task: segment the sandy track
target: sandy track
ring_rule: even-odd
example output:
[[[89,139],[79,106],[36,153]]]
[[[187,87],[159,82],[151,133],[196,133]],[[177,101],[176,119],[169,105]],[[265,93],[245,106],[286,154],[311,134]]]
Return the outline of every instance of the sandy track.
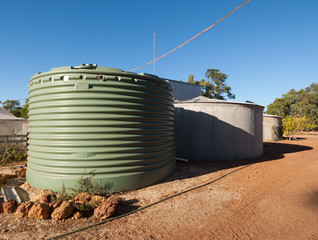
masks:
[[[293,142],[285,141],[274,143],[264,143],[264,156],[252,161],[230,162],[216,162],[178,163],[178,170],[175,176],[160,184],[139,190],[127,192],[120,195],[129,202],[118,214],[140,207],[186,189],[218,178],[242,166],[246,167],[202,188],[186,193],[134,214],[63,238],[66,239],[318,239],[318,137],[312,136],[305,136],[303,140]],[[98,222],[92,218],[68,222],[57,223],[52,220],[47,221],[35,220],[16,220],[14,216],[9,214],[1,214],[0,229],[8,230],[0,236],[1,239],[38,239],[42,237],[50,237],[83,227]]]

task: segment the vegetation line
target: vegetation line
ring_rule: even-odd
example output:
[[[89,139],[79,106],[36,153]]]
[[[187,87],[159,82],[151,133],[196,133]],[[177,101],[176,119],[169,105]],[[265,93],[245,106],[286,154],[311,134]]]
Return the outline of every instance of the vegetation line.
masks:
[[[225,177],[250,166],[252,164],[249,164],[244,166],[225,174],[222,176],[218,178],[208,182],[200,185],[183,191],[172,195],[158,201],[145,206],[127,213],[108,219],[92,225],[69,232],[53,237],[47,239],[47,240],[56,239],[69,235],[88,229],[109,222],[116,220],[135,213],[155,205],[175,197],[194,190],[198,189],[218,181],[219,180],[223,179]]]

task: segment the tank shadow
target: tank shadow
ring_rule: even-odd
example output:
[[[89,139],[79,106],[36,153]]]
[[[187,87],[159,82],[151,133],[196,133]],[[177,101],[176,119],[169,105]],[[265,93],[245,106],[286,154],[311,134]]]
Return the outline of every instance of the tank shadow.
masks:
[[[245,160],[225,161],[191,161],[187,163],[183,162],[177,162],[177,169],[175,175],[174,175],[165,181],[172,181],[184,179],[199,176],[218,171],[246,165],[251,164],[263,162],[276,160],[284,158],[284,154],[305,151],[313,149],[312,147],[283,143],[271,143],[266,142],[264,145],[264,152],[263,156],[257,158]]]
[[[117,211],[116,210],[115,216],[118,216],[135,210],[140,208],[141,206],[137,203],[139,203],[139,200],[135,199],[130,199],[128,200],[123,200],[120,205],[120,206]]]
[[[219,118],[201,111],[195,111],[176,107],[175,110],[175,128],[176,150],[176,157],[197,161],[214,160],[236,160],[248,158],[254,158],[262,155],[263,151],[262,123],[262,113],[256,114],[247,114],[247,116],[235,116],[235,119],[230,122],[226,122]],[[233,110],[234,114],[236,112],[234,108]]]

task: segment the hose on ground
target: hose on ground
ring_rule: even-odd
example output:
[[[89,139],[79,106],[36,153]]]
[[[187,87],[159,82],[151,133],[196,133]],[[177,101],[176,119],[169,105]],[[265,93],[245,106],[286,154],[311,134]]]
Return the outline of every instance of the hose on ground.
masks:
[[[203,184],[197,186],[172,195],[158,201],[145,206],[129,212],[112,218],[107,219],[98,223],[90,225],[86,227],[82,228],[72,231],[59,235],[49,238],[46,240],[56,239],[82,231],[87,229],[113,221],[138,212],[167,200],[183,194],[192,191],[203,187],[213,183],[227,176],[245,168],[251,165],[249,164],[244,166],[225,174],[222,176],[218,178]]]

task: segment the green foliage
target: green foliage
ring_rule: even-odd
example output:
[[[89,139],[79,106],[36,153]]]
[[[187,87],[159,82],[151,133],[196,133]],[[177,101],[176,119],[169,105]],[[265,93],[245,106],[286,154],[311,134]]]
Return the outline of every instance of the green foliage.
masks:
[[[25,118],[28,119],[29,115],[28,117],[29,109],[28,111],[29,105],[29,100],[27,99],[25,103],[20,110],[20,116],[21,118]]]
[[[12,162],[17,162],[26,160],[27,156],[27,150],[25,145],[22,145],[17,142],[10,142],[8,137],[2,142],[0,142],[0,165],[1,165]],[[20,139],[23,140],[23,139],[24,138]]]
[[[1,104],[4,109],[12,114],[17,117],[20,117],[21,114],[20,109],[21,111],[20,102],[17,100],[7,100]]]
[[[289,136],[289,140],[291,140],[291,134],[292,136],[295,132],[304,131],[309,131],[317,127],[316,125],[312,123],[310,119],[309,119],[305,116],[301,117],[297,116],[288,116],[283,119],[283,128],[284,134],[288,135]]]
[[[75,189],[73,188],[71,189],[75,195],[76,195],[82,192],[87,192],[91,194],[92,195],[96,194],[100,194],[104,195],[110,192],[112,185],[111,183],[93,180],[92,177],[86,178],[82,177],[77,181],[77,185]]]
[[[209,98],[213,98],[222,100],[226,100],[225,99],[224,93],[229,99],[235,99],[235,95],[231,93],[231,87],[227,86],[225,82],[228,77],[226,74],[220,72],[220,70],[216,69],[207,69],[205,76],[207,80],[203,79],[200,81],[194,80],[194,75],[189,75],[188,82],[189,83],[195,84],[201,86],[201,95]]]
[[[97,207],[95,203],[94,204],[93,206],[90,202],[88,202],[78,203],[74,202],[72,203],[74,207],[80,211],[88,212],[93,210],[93,209]]]
[[[57,192],[57,194],[51,194],[51,202],[66,201],[70,200],[74,197],[73,195],[66,192],[66,188],[65,187],[63,183],[61,191]]]
[[[283,94],[281,98],[277,98],[274,102],[268,105],[266,113],[268,114],[277,115],[284,117],[291,116],[296,116],[301,117],[305,116],[309,120],[311,124],[318,126],[318,83],[313,83],[307,88],[297,91],[293,89],[287,92],[287,94]]]

